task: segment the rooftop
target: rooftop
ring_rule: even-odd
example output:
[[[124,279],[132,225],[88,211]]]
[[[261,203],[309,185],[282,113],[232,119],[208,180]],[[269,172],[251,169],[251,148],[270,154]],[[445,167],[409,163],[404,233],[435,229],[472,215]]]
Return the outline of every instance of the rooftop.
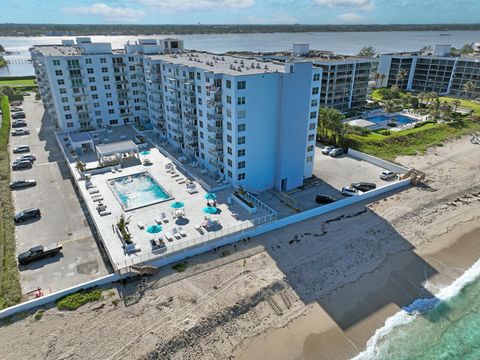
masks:
[[[248,75],[275,72],[285,72],[285,64],[269,61],[264,61],[251,58],[240,57],[222,54],[216,54],[204,52],[192,51],[174,54],[151,55],[147,57],[153,60],[162,60],[173,64],[177,64],[204,69],[217,73],[223,73],[233,75]]]
[[[121,153],[127,151],[131,151],[135,150],[135,152],[138,148],[136,144],[131,140],[125,140],[127,141],[123,141],[105,144],[100,144],[96,146],[97,150],[100,154],[108,154]]]
[[[78,56],[82,54],[81,50],[78,46],[74,45],[34,45],[33,49],[41,53],[45,56]]]

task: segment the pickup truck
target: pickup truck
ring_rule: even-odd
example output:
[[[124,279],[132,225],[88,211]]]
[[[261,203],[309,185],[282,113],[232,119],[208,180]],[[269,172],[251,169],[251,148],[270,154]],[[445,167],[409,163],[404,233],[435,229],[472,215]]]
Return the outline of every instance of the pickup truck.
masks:
[[[57,244],[55,245],[47,246],[45,247],[41,245],[33,247],[27,251],[19,254],[18,257],[18,262],[22,265],[26,265],[31,262],[45,258],[50,256],[52,257],[56,255],[61,252],[62,248],[62,244]]]

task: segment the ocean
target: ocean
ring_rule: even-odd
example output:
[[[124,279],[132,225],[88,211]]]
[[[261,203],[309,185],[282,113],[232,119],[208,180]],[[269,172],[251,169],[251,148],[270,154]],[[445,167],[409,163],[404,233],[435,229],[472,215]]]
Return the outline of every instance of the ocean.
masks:
[[[366,349],[352,360],[480,360],[480,260],[449,286],[439,292],[437,297],[440,301],[431,311],[409,315],[406,311],[402,311],[387,319],[384,326],[376,331],[375,335],[368,341]]]
[[[480,31],[452,31],[447,33],[431,31],[418,31],[416,32],[346,32],[300,33],[266,33],[244,34],[215,34],[171,35],[167,37],[177,37],[184,40],[186,49],[199,49],[218,53],[232,50],[241,51],[286,51],[291,49],[293,43],[309,43],[312,49],[332,51],[336,53],[349,55],[358,53],[363,46],[373,46],[377,51],[382,53],[404,51],[415,51],[425,46],[432,46],[436,44],[450,44],[458,48],[465,44],[480,41]],[[62,39],[75,39],[71,36],[60,37],[56,36],[48,37],[0,37],[0,44],[13,53],[6,58],[12,62],[9,67],[0,69],[0,76],[10,76],[33,75],[33,69],[30,63],[24,61],[30,58],[28,48],[36,44],[60,44]],[[92,36],[92,42],[111,42],[114,48],[122,48],[127,41],[134,41],[140,38],[165,38],[165,35],[157,36],[138,36]]]

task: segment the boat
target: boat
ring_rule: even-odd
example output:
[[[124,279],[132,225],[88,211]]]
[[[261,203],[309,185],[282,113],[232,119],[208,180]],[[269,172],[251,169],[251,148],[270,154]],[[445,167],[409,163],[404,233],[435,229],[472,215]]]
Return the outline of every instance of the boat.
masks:
[[[449,33],[442,33],[438,36],[451,36],[451,34]]]

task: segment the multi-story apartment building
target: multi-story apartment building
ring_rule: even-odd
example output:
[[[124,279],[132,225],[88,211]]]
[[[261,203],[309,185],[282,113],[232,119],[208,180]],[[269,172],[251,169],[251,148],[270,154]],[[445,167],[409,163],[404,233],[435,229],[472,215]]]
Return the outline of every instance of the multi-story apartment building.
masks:
[[[88,39],[79,38],[76,44],[70,42],[57,46],[37,46],[31,49],[32,57],[45,107],[63,131],[72,132],[133,123],[151,127],[160,137],[209,170],[219,174],[234,186],[241,185],[251,191],[260,191],[274,187],[285,192],[302,185],[304,178],[312,176],[322,70],[305,61],[297,62],[287,61],[283,63],[192,51],[183,51],[183,43],[173,39],[160,42],[150,40],[126,45],[123,51],[112,50],[110,44],[91,44]]]
[[[320,106],[325,107],[334,108],[342,112],[345,112],[351,109],[356,109],[361,108],[366,105],[370,87],[369,81],[372,81],[373,75],[377,70],[378,64],[378,58],[367,58],[355,56],[349,56],[337,55],[329,51],[310,50],[308,44],[293,44],[291,53],[278,52],[261,55],[261,58],[273,59],[283,61],[291,60],[313,62],[314,66],[322,69],[322,82],[320,94]]]
[[[450,54],[450,45],[436,45],[432,54],[426,54],[418,52],[380,55],[379,73],[386,75],[381,85],[389,87],[396,84],[402,89],[411,91],[426,92],[434,92],[444,95],[448,94],[463,97],[461,96],[480,97],[480,56],[474,54],[467,56],[454,56]],[[465,94],[463,90],[464,84],[470,81],[476,85],[473,94]]]

